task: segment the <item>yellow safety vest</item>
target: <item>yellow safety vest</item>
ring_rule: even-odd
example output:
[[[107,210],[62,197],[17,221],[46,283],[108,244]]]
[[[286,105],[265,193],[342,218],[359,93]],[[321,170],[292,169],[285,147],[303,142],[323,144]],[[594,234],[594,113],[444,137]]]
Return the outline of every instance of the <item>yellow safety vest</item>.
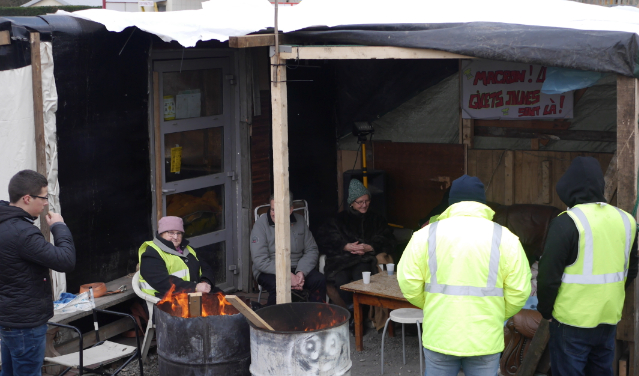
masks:
[[[495,213],[484,204],[473,202],[460,202],[450,207],[433,223],[414,234],[399,262],[398,269],[398,281],[404,295],[411,303],[424,310],[422,345],[432,351],[455,356],[478,356],[498,353],[504,350],[503,322],[522,308],[530,294],[530,268],[519,239],[507,229],[490,221]]]
[[[138,255],[140,264],[142,255],[146,250],[148,246],[154,248],[158,253],[165,263],[168,273],[173,276],[180,278],[185,281],[190,281],[190,273],[188,267],[181,257],[164,252],[152,241],[145,242],[139,249]],[[159,292],[146,282],[141,273],[140,275],[139,282],[141,291],[154,296]],[[187,250],[194,255],[195,258],[199,260],[193,248],[187,245]],[[200,276],[201,274],[201,268],[200,270]]]
[[[620,322],[625,295],[625,283],[627,275],[630,250],[636,234],[636,222],[631,215],[620,209],[607,204],[590,203],[577,205],[566,212],[573,220],[579,232],[579,253],[576,261],[565,269],[553,310],[553,317],[560,322],[576,327],[591,328],[603,324],[616,324]]]

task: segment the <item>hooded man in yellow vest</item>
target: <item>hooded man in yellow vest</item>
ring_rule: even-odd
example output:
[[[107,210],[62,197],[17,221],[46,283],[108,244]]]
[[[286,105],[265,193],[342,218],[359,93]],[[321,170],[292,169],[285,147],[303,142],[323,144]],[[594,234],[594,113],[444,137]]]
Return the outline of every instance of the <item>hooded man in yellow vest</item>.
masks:
[[[560,199],[570,208],[551,222],[543,255],[539,263],[538,286],[538,310],[544,318],[550,320],[550,347],[552,374],[559,376],[588,375],[613,376],[612,362],[614,357],[616,324],[620,321],[625,295],[625,289],[637,275],[637,260],[636,223],[631,215],[605,202],[604,193],[604,177],[598,161],[591,157],[577,157],[555,186]]]
[[[531,272],[525,253],[517,237],[506,228],[491,221],[495,212],[486,205],[484,186],[478,178],[465,175],[453,182],[449,195],[449,207],[432,223],[415,233],[406,248],[398,264],[398,281],[403,294],[410,303],[424,310],[422,343],[424,347],[426,376],[456,376],[462,366],[466,376],[496,376],[499,363],[499,357],[504,348],[504,321],[521,310],[530,294]]]

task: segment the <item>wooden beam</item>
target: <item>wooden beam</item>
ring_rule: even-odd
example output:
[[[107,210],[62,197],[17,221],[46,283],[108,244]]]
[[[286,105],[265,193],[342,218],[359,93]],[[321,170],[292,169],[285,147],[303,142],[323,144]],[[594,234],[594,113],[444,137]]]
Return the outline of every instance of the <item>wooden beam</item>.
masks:
[[[155,187],[156,209],[156,222],[163,217],[163,212],[162,174],[164,167],[162,159],[161,136],[161,122],[160,117],[162,113],[160,104],[159,85],[159,72],[153,72],[153,87],[154,139],[154,143],[153,147],[155,156],[154,160],[155,162]]]
[[[281,59],[323,60],[358,59],[475,59],[473,57],[437,50],[399,47],[381,46],[319,46],[303,47],[291,47],[291,52],[282,52],[280,55]]]
[[[628,212],[632,212],[637,196],[637,168],[639,164],[639,141],[636,129],[639,119],[639,81],[635,78],[618,75],[617,80],[617,206]],[[632,335],[627,335],[632,341],[629,367],[632,371],[631,376],[639,376],[639,356],[634,352],[638,350],[639,336],[639,317],[636,304],[639,300],[639,288],[636,278],[634,282],[626,291],[626,305],[632,305],[624,308],[624,312],[632,312],[631,317],[622,317],[620,327],[632,328]],[[631,321],[631,325],[628,325],[627,319]]]
[[[36,160],[36,171],[44,176],[48,178],[46,162],[46,145],[44,124],[42,80],[41,55],[40,52],[40,35],[37,31],[30,33],[31,63],[32,71],[33,107],[35,132]],[[46,220],[46,216],[49,210],[44,210],[40,216],[40,229],[47,241],[50,241],[50,229]]]
[[[474,119],[475,126],[508,128],[519,128],[542,129],[569,129],[572,121],[566,120],[554,120],[550,121],[538,120],[494,120]]]
[[[254,35],[238,36],[233,36],[229,37],[229,47],[234,48],[242,48],[257,47],[270,46],[275,45],[275,38],[274,34],[258,34]],[[282,35],[279,36],[282,38]]]
[[[505,154],[504,166],[505,166],[504,172],[505,176],[505,185],[504,194],[505,192],[504,203],[506,205],[514,205],[514,152],[511,150],[507,150]]]
[[[538,138],[535,138],[531,139],[531,150],[539,150],[539,140]]]
[[[604,178],[605,183],[604,194],[605,200],[609,203],[614,195],[617,188],[617,152],[616,150],[609,164],[606,172]]]
[[[10,31],[6,30],[2,31],[0,31],[0,45],[9,45],[11,42],[10,35]]]
[[[248,306],[239,298],[235,295],[227,295],[225,298],[243,315],[256,326],[259,328],[268,329],[266,330],[274,331],[274,329],[262,318]]]
[[[462,143],[467,145],[468,149],[472,149],[474,146],[474,119],[462,119]]]
[[[288,114],[286,72],[286,60],[278,58],[278,53],[271,57],[271,85],[273,157],[274,193],[275,219],[275,238],[276,286],[277,304],[291,303],[291,277],[290,244],[290,219],[289,215],[290,209],[289,174],[288,131]]]
[[[617,139],[615,132],[593,131],[586,131],[564,130],[550,129],[544,130],[524,128],[502,128],[492,127],[474,126],[474,136],[495,137],[524,138],[538,139],[561,140],[592,141],[615,142]]]

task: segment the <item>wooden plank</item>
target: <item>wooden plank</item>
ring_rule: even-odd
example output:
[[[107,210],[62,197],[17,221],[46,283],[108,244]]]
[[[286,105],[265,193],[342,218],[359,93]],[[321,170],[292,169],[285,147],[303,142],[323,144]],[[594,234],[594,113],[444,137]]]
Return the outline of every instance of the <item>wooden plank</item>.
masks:
[[[549,323],[546,319],[542,319],[533,338],[526,354],[523,359],[521,364],[515,376],[533,376],[539,362],[546,348],[550,337],[549,330]]]
[[[471,150],[474,146],[474,120],[472,119],[462,119],[462,143],[469,146],[467,147]]]
[[[266,329],[274,332],[274,329],[256,313],[241,300],[241,299],[234,295],[226,295],[226,300],[228,301],[241,313],[250,321],[255,325],[260,328]]]
[[[159,72],[153,72],[153,93],[154,129],[155,177],[156,218],[157,222],[163,215],[163,205],[162,182],[162,176],[164,168],[162,160],[161,135],[160,119],[161,115],[161,110],[159,90]]]
[[[617,188],[617,152],[616,150],[609,164],[604,177],[605,185],[604,191],[604,195],[606,202],[610,203],[611,200]]]
[[[40,49],[40,34],[37,32],[31,32],[30,37],[31,60],[32,74],[33,108],[35,132],[36,160],[36,171],[46,177],[48,176],[46,165],[46,147],[44,123],[42,80],[41,58]],[[40,228],[42,233],[49,242],[50,239],[50,230],[46,218],[48,212],[46,209],[40,216]]]
[[[290,193],[289,188],[288,122],[288,114],[286,74],[286,61],[278,58],[277,54],[271,58],[272,73],[271,82],[273,153],[274,198],[275,210],[276,284],[277,304],[291,303],[290,229],[289,204]]]
[[[638,135],[636,131],[639,118],[639,81],[635,78],[618,75],[617,80],[617,206],[627,212],[631,212],[637,197],[637,172],[639,153],[639,144]],[[637,312],[637,307],[639,288],[636,278],[631,288],[626,289],[626,300],[624,306],[623,313],[631,313],[624,316],[618,326],[618,331],[622,330],[625,337],[632,342],[629,366],[631,370],[630,376],[639,376],[639,358],[636,345],[639,341],[639,316]]]
[[[485,187],[486,198],[490,201],[492,197],[492,185],[489,185],[490,179],[493,172],[493,162],[492,158],[493,150],[480,150],[478,154],[477,169],[477,177],[481,180]]]
[[[592,141],[615,142],[617,138],[614,132],[592,131],[582,131],[555,129],[544,129],[544,130],[529,128],[507,128],[474,126],[474,136],[495,137],[522,138],[538,139],[561,140]]]
[[[243,48],[260,47],[275,46],[275,34],[254,34],[256,35],[234,36],[229,37],[229,48]],[[279,34],[279,44],[295,44],[297,39],[289,35]]]
[[[504,204],[505,181],[505,177],[504,173],[505,169],[505,160],[506,150],[493,150],[492,153],[493,165],[492,180],[491,184],[492,192],[492,197],[491,201],[499,203]]]
[[[190,293],[188,294],[189,298],[188,297],[189,311],[189,317],[201,317],[202,315],[202,293],[200,292],[196,292],[194,293]]]
[[[514,151],[508,150],[505,155],[504,168],[504,205],[514,205]]]
[[[108,339],[134,328],[133,322],[130,318],[126,317],[100,327],[99,330],[100,339],[104,340]],[[72,352],[77,352],[79,349],[79,340],[77,337],[56,347],[55,350],[62,354],[66,354]],[[83,340],[83,347],[84,349],[96,343],[95,338],[95,332],[93,331],[82,334]]]
[[[570,129],[571,121],[558,119],[550,121],[538,120],[494,120],[474,119],[474,126],[507,128],[518,128],[541,129],[560,129],[565,130]]]
[[[9,45],[11,42],[10,35],[10,31],[6,30],[2,31],[0,31],[0,45]]]
[[[550,160],[546,160],[541,162],[541,174],[542,180],[541,199],[541,203],[546,204],[550,204],[552,195],[551,191],[552,185],[552,177],[551,173],[552,171],[551,166],[552,162]]]
[[[531,150],[539,150],[539,139],[537,138],[533,138],[535,139],[531,139]]]
[[[620,359],[618,365],[618,375],[621,376],[627,376],[628,374],[628,359],[624,357],[625,358]]]
[[[479,150],[468,150],[468,157],[467,174],[470,176],[477,176],[477,164],[478,154]]]
[[[303,46],[299,47],[291,47],[291,52],[280,52],[280,59],[319,60],[362,59],[475,59],[472,57],[438,50],[383,46]]]

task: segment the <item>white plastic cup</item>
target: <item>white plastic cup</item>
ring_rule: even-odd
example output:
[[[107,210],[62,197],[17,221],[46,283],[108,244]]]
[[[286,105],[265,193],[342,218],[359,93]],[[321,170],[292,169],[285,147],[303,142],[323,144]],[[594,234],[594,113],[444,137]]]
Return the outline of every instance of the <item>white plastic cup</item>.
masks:
[[[390,276],[394,275],[394,270],[395,264],[391,263],[387,263],[389,264],[386,264],[387,274]]]
[[[362,272],[363,279],[363,283],[366,284],[370,284],[370,280],[371,272]]]
[[[384,264],[378,264],[378,268],[379,267],[381,272],[385,271],[384,270]]]

